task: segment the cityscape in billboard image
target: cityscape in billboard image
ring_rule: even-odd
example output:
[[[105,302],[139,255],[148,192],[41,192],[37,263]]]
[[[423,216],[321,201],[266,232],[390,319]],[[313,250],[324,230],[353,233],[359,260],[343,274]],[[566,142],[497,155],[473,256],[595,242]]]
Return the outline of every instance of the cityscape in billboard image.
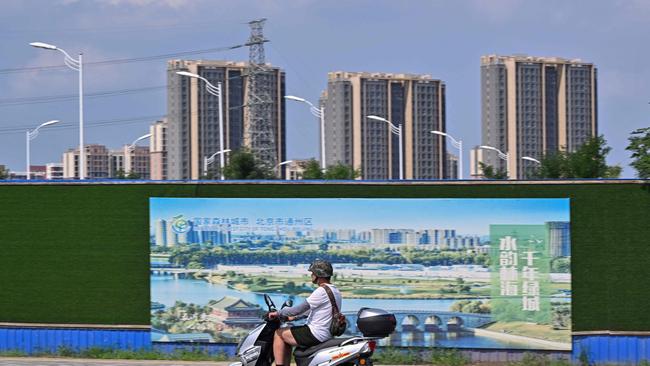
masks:
[[[394,313],[398,321],[396,332],[379,342],[381,346],[412,346],[468,348],[562,350],[571,350],[570,199],[290,199],[150,198],[151,290],[152,340],[158,342],[202,342],[235,343],[261,322],[265,309],[263,294],[269,294],[277,305],[290,298],[298,305],[314,290],[307,268],[314,259],[330,260],[334,266],[333,282],[343,294],[342,310],[351,325],[346,336],[358,335],[355,325],[357,311],[363,307],[381,308]]]

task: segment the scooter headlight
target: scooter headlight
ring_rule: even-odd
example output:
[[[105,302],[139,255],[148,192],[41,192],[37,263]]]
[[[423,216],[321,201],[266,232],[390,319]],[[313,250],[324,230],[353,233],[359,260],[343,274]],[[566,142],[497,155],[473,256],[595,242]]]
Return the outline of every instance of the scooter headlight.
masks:
[[[244,352],[241,357],[246,363],[249,363],[259,358],[261,351],[261,346],[256,346]]]

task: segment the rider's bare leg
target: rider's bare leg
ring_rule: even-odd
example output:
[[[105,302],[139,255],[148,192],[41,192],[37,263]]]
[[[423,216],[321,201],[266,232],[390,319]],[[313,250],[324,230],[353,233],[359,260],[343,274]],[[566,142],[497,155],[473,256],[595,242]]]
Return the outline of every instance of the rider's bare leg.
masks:
[[[273,348],[276,366],[290,366],[291,351],[291,347],[297,345],[297,343],[291,332],[289,328],[283,328],[276,330],[274,335]]]

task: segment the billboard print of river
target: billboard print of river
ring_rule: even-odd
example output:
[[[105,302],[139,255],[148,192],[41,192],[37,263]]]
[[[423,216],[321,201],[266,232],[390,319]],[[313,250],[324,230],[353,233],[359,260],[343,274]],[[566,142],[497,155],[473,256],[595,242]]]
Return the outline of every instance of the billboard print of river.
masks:
[[[571,296],[569,199],[290,199],[150,198],[151,289],[152,340],[158,342],[237,342],[253,327],[260,323],[266,309],[262,294],[269,294],[278,305],[292,297],[297,304],[314,290],[307,268],[314,259],[324,259],[333,262],[335,273],[332,281],[343,293],[343,310],[351,325],[348,335],[356,335],[356,313],[362,307],[380,308],[393,312],[399,321],[395,332],[380,345],[561,350],[571,350]]]

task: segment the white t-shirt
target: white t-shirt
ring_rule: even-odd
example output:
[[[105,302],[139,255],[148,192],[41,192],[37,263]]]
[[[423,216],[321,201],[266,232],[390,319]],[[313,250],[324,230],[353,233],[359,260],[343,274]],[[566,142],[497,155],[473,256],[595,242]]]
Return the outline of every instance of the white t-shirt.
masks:
[[[332,320],[332,308],[330,300],[325,289],[319,286],[306,300],[310,307],[310,313],[307,319],[306,325],[308,326],[311,332],[319,341],[323,342],[332,338],[329,328]],[[342,302],[342,298],[339,290],[333,284],[327,284],[332,291],[340,312]]]

